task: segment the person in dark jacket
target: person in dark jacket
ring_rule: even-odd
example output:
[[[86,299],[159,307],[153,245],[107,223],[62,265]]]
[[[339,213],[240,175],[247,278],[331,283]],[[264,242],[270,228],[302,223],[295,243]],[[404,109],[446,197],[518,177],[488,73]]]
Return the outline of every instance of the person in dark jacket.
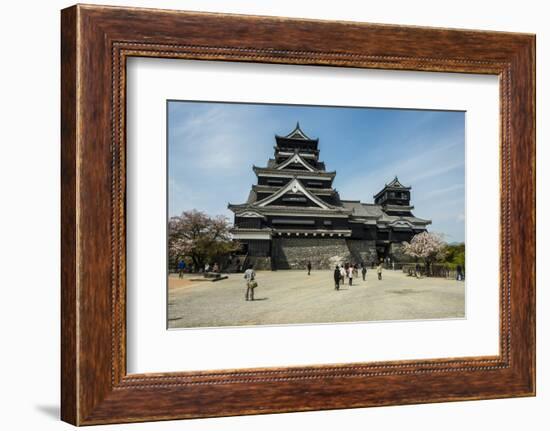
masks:
[[[308,261],[307,264],[308,275],[310,275],[312,267],[312,265],[310,261]]]
[[[333,276],[334,278],[335,286],[335,290],[339,290],[340,285],[341,275],[340,269],[338,265],[336,265]]]
[[[457,281],[462,281],[464,280],[463,269],[461,265],[457,265],[456,270],[456,277]]]
[[[362,273],[362,277],[363,281],[367,281],[366,280],[367,269],[365,264],[362,264],[362,270],[361,268]]]

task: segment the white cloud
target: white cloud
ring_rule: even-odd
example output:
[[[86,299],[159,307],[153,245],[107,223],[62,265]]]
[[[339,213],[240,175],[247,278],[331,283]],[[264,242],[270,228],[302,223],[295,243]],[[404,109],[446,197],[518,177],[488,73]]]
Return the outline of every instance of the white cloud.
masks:
[[[169,149],[169,175],[172,183],[179,187],[171,187],[169,195],[170,201],[169,208],[170,214],[178,213],[186,209],[195,208],[214,214],[230,215],[227,206],[228,202],[239,203],[246,201],[248,192],[255,177],[252,170],[252,164],[263,164],[273,145],[273,135],[268,133],[275,127],[264,124],[270,119],[260,118],[258,112],[241,105],[232,110],[226,105],[212,105],[190,106],[184,103],[186,109],[182,109],[178,112],[178,105],[171,114]],[[201,185],[199,193],[195,189],[198,181]],[[256,127],[259,121],[265,126]]]

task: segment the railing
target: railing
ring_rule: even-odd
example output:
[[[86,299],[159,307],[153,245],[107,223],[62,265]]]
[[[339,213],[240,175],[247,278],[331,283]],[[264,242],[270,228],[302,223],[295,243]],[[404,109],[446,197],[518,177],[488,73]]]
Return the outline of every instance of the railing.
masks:
[[[401,269],[405,273],[410,276],[423,277],[425,276],[457,279],[457,273],[456,269],[450,269],[447,265],[439,264],[431,264],[429,267],[429,275],[425,264],[419,264],[413,263],[411,264],[403,264]],[[463,280],[465,272],[463,270],[462,276]]]
[[[389,270],[402,270],[404,266],[408,265],[409,264],[403,263],[399,263],[395,262],[391,263],[384,262],[383,264],[383,268]]]

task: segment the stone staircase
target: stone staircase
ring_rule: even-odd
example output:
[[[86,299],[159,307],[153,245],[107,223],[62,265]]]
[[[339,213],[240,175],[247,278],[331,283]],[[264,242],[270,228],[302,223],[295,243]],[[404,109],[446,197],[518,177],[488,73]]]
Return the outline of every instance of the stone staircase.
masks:
[[[248,255],[238,255],[231,260],[233,261],[229,264],[228,262],[224,267],[223,265],[223,272],[228,273],[234,273],[241,272],[245,271],[241,268],[246,268],[246,265],[248,265],[248,259],[249,259]]]
[[[265,270],[271,270],[272,268],[272,261],[271,257],[254,257],[250,256],[248,259],[248,263],[252,265],[253,265],[254,270],[260,271]]]

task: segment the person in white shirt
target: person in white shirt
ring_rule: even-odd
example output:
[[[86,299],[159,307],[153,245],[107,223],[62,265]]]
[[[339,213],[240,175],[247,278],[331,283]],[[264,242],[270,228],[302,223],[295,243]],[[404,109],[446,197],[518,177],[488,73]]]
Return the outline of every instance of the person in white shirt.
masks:
[[[255,278],[256,274],[254,270],[252,265],[250,265],[248,269],[245,271],[244,276],[247,288],[246,290],[245,299],[247,301],[254,301],[254,290],[257,285]]]
[[[378,280],[382,280],[382,263],[380,262],[377,267]]]
[[[344,283],[345,278],[346,274],[346,272],[344,267],[343,265],[341,266],[340,267],[341,283]]]
[[[348,272],[349,286],[352,286],[353,274],[354,270],[353,266],[350,265],[349,269],[348,267]]]

